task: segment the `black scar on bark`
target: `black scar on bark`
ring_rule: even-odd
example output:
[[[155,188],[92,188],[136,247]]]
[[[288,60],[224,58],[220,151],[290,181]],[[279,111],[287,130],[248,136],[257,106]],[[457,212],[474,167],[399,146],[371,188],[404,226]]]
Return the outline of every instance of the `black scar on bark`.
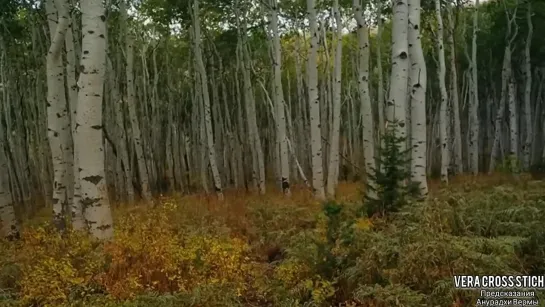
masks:
[[[92,183],[96,185],[97,184],[104,178],[101,176],[96,175],[94,176],[89,176],[82,178],[84,180]]]
[[[220,188],[216,186],[214,186],[215,190],[215,192],[221,192],[221,188]]]
[[[288,178],[282,177],[282,189],[284,192],[288,190],[290,188],[289,183],[287,179]]]
[[[90,127],[93,129],[98,130],[102,129],[102,125],[94,125]]]
[[[98,230],[102,230],[103,231],[108,229],[112,227],[111,226],[110,224],[105,224],[107,225],[102,225],[97,227]]]
[[[20,240],[21,236],[19,231],[15,225],[13,225],[12,224],[10,233],[6,236],[6,239],[9,241],[15,241]]]
[[[87,198],[82,198],[81,201],[82,206],[84,209],[88,207],[92,206],[96,203],[97,203],[102,199],[100,198],[93,198],[85,197]]]

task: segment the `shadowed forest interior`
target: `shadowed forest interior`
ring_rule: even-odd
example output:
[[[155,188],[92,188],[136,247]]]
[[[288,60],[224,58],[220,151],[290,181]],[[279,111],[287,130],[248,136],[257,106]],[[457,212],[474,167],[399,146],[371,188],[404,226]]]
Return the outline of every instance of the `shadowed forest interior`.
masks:
[[[385,306],[475,306],[479,291],[454,290],[453,275],[540,275],[545,274],[545,42],[539,34],[545,29],[545,0],[193,0],[0,0],[0,306]]]

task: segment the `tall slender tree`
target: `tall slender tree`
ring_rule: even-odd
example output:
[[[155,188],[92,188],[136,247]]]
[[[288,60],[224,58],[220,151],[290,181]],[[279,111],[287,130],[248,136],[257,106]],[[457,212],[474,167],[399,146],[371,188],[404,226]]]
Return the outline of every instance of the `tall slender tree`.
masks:
[[[319,33],[317,23],[315,0],[307,0],[307,16],[309,23],[310,35],[311,35],[307,69],[308,83],[308,96],[310,123],[311,149],[312,181],[313,190],[316,198],[321,200],[325,199],[325,194],[323,180],[323,168],[322,145],[321,120],[320,113],[320,104],[318,90],[318,81],[317,54],[319,46]]]
[[[363,146],[364,155],[368,184],[369,188],[368,195],[371,199],[375,198],[373,187],[375,187],[373,180],[374,171],[376,166],[375,161],[375,150],[373,134],[374,124],[372,109],[371,98],[369,91],[369,60],[370,56],[369,45],[369,28],[364,18],[362,5],[360,0],[354,0],[352,6],[357,24],[358,52],[359,61],[358,72],[358,90],[361,103],[362,124]],[[381,107],[378,112],[382,112]],[[378,104],[383,103],[379,101]]]
[[[332,107],[332,122],[330,134],[330,147],[327,184],[326,189],[329,197],[334,197],[337,184],[339,165],[340,158],[339,153],[340,132],[341,94],[342,62],[343,27],[342,24],[338,0],[333,0],[333,11],[335,22],[335,35],[336,44],[334,64],[334,77],[332,91],[333,96]]]
[[[422,47],[420,29],[420,19],[421,11],[420,0],[410,0],[409,5],[410,9],[408,27],[408,36],[410,60],[410,86],[411,133],[411,181],[419,183],[421,196],[426,197],[428,193],[428,189],[426,177],[427,158],[426,151],[427,145],[426,122],[426,99],[427,80],[426,65]]]
[[[82,196],[80,200],[89,229],[92,235],[100,239],[110,239],[113,235],[113,224],[108,195],[105,174],[105,158],[103,142],[103,134],[104,124],[102,114],[104,79],[105,74],[106,42],[105,8],[101,0],[81,0],[82,22],[82,55],[80,63],[80,73],[78,83],[79,90],[76,127],[76,154],[78,158]]]

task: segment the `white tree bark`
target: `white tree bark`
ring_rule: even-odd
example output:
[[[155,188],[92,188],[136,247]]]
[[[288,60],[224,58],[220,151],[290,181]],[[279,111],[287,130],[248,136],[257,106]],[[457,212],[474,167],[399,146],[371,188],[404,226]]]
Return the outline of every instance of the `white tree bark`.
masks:
[[[129,151],[127,147],[127,132],[125,128],[125,110],[124,103],[119,94],[117,86],[113,86],[113,90],[112,97],[114,105],[115,121],[116,131],[118,157],[122,165],[122,168],[127,196],[127,200],[129,204],[134,204],[134,192],[132,170],[131,160],[129,157]],[[118,60],[118,67],[121,71],[121,66],[122,62],[120,58],[120,51],[117,52]]]
[[[518,123],[518,111],[516,107],[516,95],[515,78],[511,75],[509,80],[508,89],[509,122],[510,140],[510,151],[509,160],[511,164],[511,170],[517,173],[519,168],[515,165],[513,165],[519,161],[518,148],[519,150],[518,143],[519,138]]]
[[[455,34],[455,26],[452,14],[453,9],[451,4],[449,5],[448,12],[449,29],[448,42],[451,52],[450,60],[451,84],[451,100],[452,104],[451,109],[452,110],[451,114],[453,118],[453,134],[454,169],[455,173],[459,174],[463,172],[462,142],[459,99],[458,79],[456,63],[456,48],[454,40]]]
[[[134,77],[134,39],[127,26],[127,10],[125,0],[120,1],[120,7],[122,22],[122,26],[125,36],[126,58],[126,77],[127,105],[129,116],[129,120],[132,134],[131,137],[134,148],[137,164],[139,177],[139,181],[141,189],[141,196],[144,201],[151,201],[152,197],[150,189],[148,172],[144,155],[142,140],[142,136],[136,111],[136,93]],[[132,184],[132,179],[131,181],[126,184]]]
[[[289,156],[286,133],[286,117],[284,95],[282,84],[282,64],[280,35],[278,29],[278,11],[279,9],[277,0],[271,0],[270,5],[270,15],[271,17],[270,24],[272,32],[273,60],[275,96],[276,116],[276,120],[277,140],[280,146],[280,155],[281,185],[283,193],[287,196],[291,195],[290,188]]]
[[[342,31],[343,28],[340,13],[338,0],[333,0],[333,11],[336,27],[336,47],[334,63],[334,83],[332,89],[333,98],[332,102],[333,106],[332,115],[332,124],[330,134],[330,148],[326,190],[329,197],[333,198],[335,195],[335,191],[337,184],[339,164],[339,151],[340,129],[341,95],[342,61],[342,40],[343,36]]]
[[[239,47],[244,59],[242,66],[244,93],[244,98],[247,116],[248,128],[248,136],[250,144],[250,150],[252,158],[252,178],[258,189],[260,194],[265,194],[266,190],[265,166],[263,150],[256,117],[256,110],[254,90],[252,84],[250,71],[251,67],[251,59],[246,42],[241,34],[241,43]]]
[[[364,19],[363,13],[363,9],[361,5],[361,0],[353,0],[353,6],[354,16],[357,23],[358,53],[359,60],[358,75],[358,90],[361,103],[363,147],[367,178],[367,184],[372,188],[367,190],[368,196],[374,198],[376,193],[373,189],[375,186],[374,182],[370,176],[374,175],[375,163],[375,150],[373,133],[374,123],[372,111],[371,98],[369,92],[369,35],[368,26]],[[383,89],[379,85],[379,91]],[[379,107],[379,113],[383,109]],[[378,103],[381,104],[380,100]]]
[[[54,223],[59,230],[65,228],[64,205],[66,203],[67,197],[68,176],[68,166],[64,152],[71,149],[69,137],[70,131],[64,81],[64,68],[62,58],[62,53],[66,31],[69,24],[69,18],[64,0],[48,0],[46,3],[46,10],[51,39],[51,43],[46,60],[47,66],[47,86],[48,90],[47,97],[47,112],[48,136],[53,162],[54,177],[53,192],[53,219]]]
[[[513,24],[516,24],[516,12],[509,17],[509,14],[506,10],[507,24],[507,30],[505,40],[504,57],[502,65],[501,95],[498,110],[496,114],[494,139],[492,144],[489,168],[489,173],[492,173],[495,169],[495,163],[497,162],[499,153],[499,144],[502,137],[503,126],[503,122],[505,111],[505,104],[508,99],[515,99],[515,97],[510,97],[510,84],[512,76],[512,45],[516,37],[518,30],[512,33]],[[510,109],[515,107],[510,105],[509,108]]]
[[[390,122],[397,121],[396,133],[397,137],[405,138],[407,134],[406,119],[407,89],[409,74],[409,45],[408,41],[409,17],[409,8],[407,0],[393,0],[392,43],[391,74],[387,114],[387,120]],[[401,150],[404,151],[406,147],[406,143],[402,141]],[[419,36],[419,29],[415,29],[418,30],[416,34]]]
[[[194,42],[193,48],[196,60],[197,71],[201,80],[200,85],[202,90],[202,94],[204,109],[204,115],[205,129],[209,162],[213,178],[215,191],[220,200],[224,200],[222,185],[216,159],[216,153],[212,128],[211,115],[210,102],[206,69],[202,58],[201,43],[201,39],[199,0],[194,0],[193,5],[193,10],[192,14],[193,20]]]
[[[410,83],[411,93],[410,97],[411,123],[411,181],[418,183],[420,188],[422,197],[426,197],[428,193],[428,189],[426,177],[427,156],[426,155],[427,143],[426,120],[426,96],[427,82],[426,65],[421,43],[420,30],[420,0],[410,0],[409,5],[410,9],[408,27],[408,40],[410,59]],[[405,89],[408,88],[402,84],[399,84]],[[395,86],[392,83],[391,87]]]
[[[325,200],[325,194],[323,180],[322,136],[320,125],[320,106],[318,92],[317,52],[319,47],[319,43],[318,39],[319,35],[317,26],[315,0],[307,0],[307,17],[309,21],[309,28],[311,37],[307,71],[308,79],[308,86],[310,122],[311,150],[312,180],[312,185],[314,194],[317,199],[321,200]]]
[[[251,177],[253,184],[258,190],[260,194],[265,194],[266,190],[265,166],[263,150],[256,118],[256,110],[254,90],[251,78],[251,57],[247,45],[245,33],[247,32],[246,27],[246,18],[239,18],[240,14],[239,2],[235,1],[235,15],[237,19],[237,23],[238,37],[236,51],[236,77],[240,68],[242,70],[243,80],[243,89],[244,105],[247,117],[246,123],[247,125],[248,141],[251,165]],[[238,92],[238,81],[236,83]],[[239,125],[243,126],[242,121]],[[241,62],[241,57],[243,61]]]
[[[75,137],[77,101],[78,101],[78,92],[75,65],[76,67],[76,57],[74,47],[74,37],[73,33],[75,24],[72,17],[70,19],[70,23],[66,32],[65,40],[66,56],[66,77],[69,101],[70,117],[70,122],[73,145],[76,142]],[[68,154],[68,161],[72,160],[72,165],[68,164],[71,169],[68,173],[70,178],[73,178],[73,186],[72,191],[73,197],[69,201],[71,208],[71,221],[74,229],[79,230],[83,230],[85,226],[85,221],[83,215],[83,209],[80,202],[81,194],[81,187],[79,175],[77,176],[79,167],[77,157],[75,153],[75,146],[72,146],[73,150],[64,154]],[[68,12],[68,3],[66,1],[67,10]]]
[[[479,16],[478,11],[480,0],[475,0],[473,18],[472,50],[470,68],[471,72],[470,83],[470,87],[471,95],[469,109],[469,169],[475,176],[479,171],[479,139],[480,123],[478,115],[479,106],[478,89],[478,76],[477,53],[477,42],[478,24]]]
[[[82,18],[82,57],[80,63],[80,74],[78,82],[79,92],[78,99],[76,139],[76,152],[79,164],[82,196],[81,204],[84,209],[84,215],[92,235],[100,239],[110,239],[113,235],[113,224],[105,176],[105,157],[103,143],[103,131],[102,108],[106,53],[106,44],[105,9],[101,0],[83,0],[81,4]]]
[[[533,135],[533,125],[531,112],[532,110],[531,101],[532,79],[531,56],[530,51],[533,34],[532,11],[531,1],[527,1],[527,8],[526,17],[527,21],[528,31],[525,44],[524,57],[525,62],[524,65],[525,85],[524,94],[524,114],[526,129],[526,135],[523,147],[523,164],[524,170],[528,170],[531,162],[531,158]]]
[[[447,110],[448,98],[445,79],[446,73],[446,68],[444,48],[443,37],[443,23],[441,11],[441,5],[440,0],[435,0],[435,9],[437,21],[438,24],[436,42],[439,61],[439,70],[438,70],[441,99],[439,121],[439,130],[441,146],[440,150],[441,156],[441,181],[444,183],[448,183],[449,152],[447,131],[449,131],[448,126]]]
[[[378,19],[377,32],[376,37],[377,67],[378,91],[377,95],[378,101],[377,100],[378,110],[379,136],[380,134],[379,141],[382,139],[382,135],[384,132],[384,123],[385,125],[384,117],[385,113],[384,108],[384,94],[385,96],[384,87],[383,73],[382,58],[382,48],[381,48],[383,36],[382,34],[383,32],[382,3],[379,2]]]

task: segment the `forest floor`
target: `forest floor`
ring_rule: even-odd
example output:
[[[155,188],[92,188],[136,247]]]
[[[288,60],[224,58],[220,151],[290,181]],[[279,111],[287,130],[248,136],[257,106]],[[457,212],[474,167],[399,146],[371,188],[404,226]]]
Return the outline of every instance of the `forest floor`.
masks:
[[[356,213],[362,204],[361,185],[356,183],[340,183],[336,204],[330,203],[327,207],[313,200],[308,190],[294,188],[291,200],[272,193],[262,196],[236,192],[226,192],[226,202],[218,203],[214,198],[200,195],[161,197],[155,206],[137,206],[117,205],[114,210],[115,236],[111,242],[102,245],[83,234],[70,232],[61,237],[47,223],[49,210],[25,223],[23,238],[18,242],[0,242],[0,306],[122,306],[126,307],[223,306],[473,306],[479,292],[454,290],[452,275],[470,275],[545,274],[545,182],[499,176],[456,177],[447,188],[432,182],[430,199],[426,202],[409,204],[400,212],[387,218],[360,218]]]

